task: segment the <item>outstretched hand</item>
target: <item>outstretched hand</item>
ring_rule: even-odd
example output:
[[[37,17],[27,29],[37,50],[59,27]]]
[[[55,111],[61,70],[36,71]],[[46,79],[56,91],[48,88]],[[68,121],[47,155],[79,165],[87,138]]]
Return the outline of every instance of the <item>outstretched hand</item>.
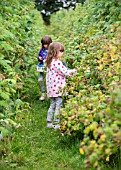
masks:
[[[78,74],[76,69],[73,69],[71,73],[69,74],[74,75]]]

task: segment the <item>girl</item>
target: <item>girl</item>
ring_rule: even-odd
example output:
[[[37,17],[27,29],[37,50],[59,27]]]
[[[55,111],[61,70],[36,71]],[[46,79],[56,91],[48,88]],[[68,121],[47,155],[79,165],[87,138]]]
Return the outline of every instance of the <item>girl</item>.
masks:
[[[71,70],[64,66],[60,59],[62,57],[64,50],[64,46],[61,44],[57,42],[52,42],[49,46],[48,50],[48,54],[46,60],[47,71],[46,74],[46,79],[47,95],[50,99],[50,105],[47,116],[47,127],[50,128],[59,129],[60,127],[59,123],[60,119],[59,111],[62,106],[62,100],[63,102],[62,96],[61,98],[63,92],[62,91],[64,87],[66,84],[66,76],[71,76],[76,74],[78,72],[74,69],[71,69]],[[54,124],[52,123],[53,113],[54,111]]]
[[[39,52],[38,57],[39,64],[37,66],[37,71],[41,73],[40,74],[38,80],[41,92],[42,92],[42,96],[38,99],[41,100],[45,100],[45,94],[44,79],[44,75],[45,69],[44,71],[45,66],[44,68],[44,63],[46,58],[49,44],[52,43],[52,40],[50,36],[46,35],[47,36],[44,36],[41,40],[42,47]]]

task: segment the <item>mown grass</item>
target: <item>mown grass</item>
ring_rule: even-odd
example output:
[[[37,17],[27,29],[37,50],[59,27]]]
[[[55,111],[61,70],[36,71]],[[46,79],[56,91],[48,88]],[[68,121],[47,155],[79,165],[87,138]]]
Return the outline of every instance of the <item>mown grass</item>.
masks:
[[[32,108],[31,112],[26,114],[20,115],[19,120],[21,122],[21,126],[17,129],[13,135],[14,139],[13,141],[6,144],[6,150],[8,149],[6,156],[2,157],[1,165],[0,166],[0,170],[9,170],[13,169],[20,170],[80,170],[82,169],[83,159],[79,153],[79,140],[60,136],[59,130],[49,129],[46,126],[46,120],[47,112],[49,105],[49,101],[45,101],[43,102],[36,100],[31,104]]]
[[[31,105],[32,109],[29,113],[24,113],[18,117],[18,121],[20,122],[21,126],[14,132],[12,138],[15,140],[9,140],[9,138],[2,142],[3,146],[5,149],[4,153],[0,162],[0,170],[84,170],[83,165],[84,158],[79,154],[79,146],[80,140],[78,139],[74,139],[70,137],[64,137],[60,136],[60,132],[59,130],[49,129],[46,127],[46,120],[47,112],[49,105],[49,101],[45,101],[43,102],[36,100],[33,101]],[[105,164],[105,168],[102,170],[108,170],[112,168],[108,168]],[[113,166],[115,170],[120,170],[120,168]],[[91,170],[93,170],[92,167]]]

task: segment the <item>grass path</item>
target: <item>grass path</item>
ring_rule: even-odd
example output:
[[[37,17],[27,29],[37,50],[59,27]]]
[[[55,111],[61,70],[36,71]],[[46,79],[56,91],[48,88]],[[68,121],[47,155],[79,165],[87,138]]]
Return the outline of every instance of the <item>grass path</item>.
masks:
[[[16,131],[15,135],[14,140],[12,143],[12,153],[8,156],[9,166],[5,167],[4,163],[1,170],[9,170],[13,169],[20,170],[80,170],[84,168],[81,168],[83,161],[79,153],[79,141],[73,141],[70,139],[65,138],[67,137],[61,137],[59,133],[59,130],[50,129],[46,128],[46,119],[48,107],[49,107],[48,102],[44,102],[36,101],[32,104],[32,113],[24,115],[21,118],[23,123],[22,124],[20,128]]]

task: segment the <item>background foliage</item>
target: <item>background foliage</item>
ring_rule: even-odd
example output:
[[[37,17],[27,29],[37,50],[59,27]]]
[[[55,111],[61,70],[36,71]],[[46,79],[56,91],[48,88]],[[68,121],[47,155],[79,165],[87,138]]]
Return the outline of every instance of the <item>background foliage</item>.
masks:
[[[75,78],[71,78],[68,82],[67,88],[65,90],[65,94],[68,94],[67,99],[65,106],[61,111],[62,114],[61,131],[62,136],[76,136],[81,139],[80,148],[80,154],[86,157],[85,164],[86,169],[90,168],[91,166],[96,169],[103,169],[102,161],[107,162],[111,164],[112,159],[112,155],[119,153],[119,149],[121,144],[120,136],[121,138],[121,109],[121,97],[120,99],[121,91],[121,65],[120,67],[121,59],[121,40],[121,13],[120,11],[121,5],[120,1],[91,1],[90,3],[86,3],[83,7],[78,5],[76,12],[70,11],[67,17],[66,22],[70,17],[71,19],[69,23],[65,23],[65,20],[59,20],[59,22],[53,16],[53,20],[55,20],[56,26],[53,26],[54,30],[57,34],[59,40],[65,44],[66,48],[66,54],[65,58],[70,68],[77,68],[79,74]],[[60,22],[62,22],[63,27],[60,27],[59,23]],[[63,18],[61,12],[58,17]],[[60,35],[59,30],[61,33]]]
[[[86,1],[84,0],[65,0],[67,1],[63,0],[35,0],[35,5],[38,11],[40,11],[41,14],[44,21],[46,25],[50,25],[50,20],[51,14],[52,14],[62,9],[63,8],[68,10],[70,8],[75,9],[76,7],[76,3],[82,3],[82,4]]]
[[[30,105],[28,102],[31,96],[30,91],[34,91],[32,85],[35,81],[36,77],[36,59],[37,51],[39,51],[40,42],[40,38],[44,33],[44,28],[42,20],[38,19],[38,12],[34,8],[34,3],[30,1],[24,1],[20,0],[18,1],[14,0],[10,1],[4,0],[0,2],[1,13],[0,20],[0,28],[1,32],[0,39],[0,57],[1,55],[0,62],[0,95],[1,93],[0,100],[0,132],[1,130],[5,136],[8,131],[11,131],[13,126],[16,127],[17,123],[16,117],[23,112],[29,112]],[[37,31],[40,24],[43,32]],[[36,35],[35,33],[36,30]]]

